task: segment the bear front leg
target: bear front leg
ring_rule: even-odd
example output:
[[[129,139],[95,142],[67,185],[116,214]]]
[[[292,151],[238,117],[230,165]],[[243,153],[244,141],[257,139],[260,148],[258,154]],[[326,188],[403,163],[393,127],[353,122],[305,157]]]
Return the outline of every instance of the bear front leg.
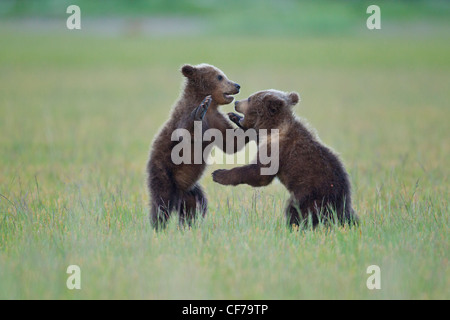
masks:
[[[204,99],[200,104],[199,106],[195,108],[192,114],[193,114],[194,121],[201,121],[203,120],[208,109],[211,103],[212,99],[211,95],[209,95],[204,98]]]
[[[253,164],[245,166],[234,168],[230,170],[221,169],[217,170],[212,173],[213,181],[223,185],[231,185],[235,186],[241,184],[247,184],[251,186],[256,187],[265,186],[271,183],[275,176],[273,175],[265,175],[261,174],[261,166],[257,164]]]

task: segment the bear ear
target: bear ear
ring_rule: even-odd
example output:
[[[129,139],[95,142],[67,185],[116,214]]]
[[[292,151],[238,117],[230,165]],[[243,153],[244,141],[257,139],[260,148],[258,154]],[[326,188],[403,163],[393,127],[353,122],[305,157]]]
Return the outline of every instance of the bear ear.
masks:
[[[196,71],[196,68],[188,64],[185,64],[181,69],[182,74],[186,77],[188,78],[192,78],[194,75]]]
[[[271,115],[273,115],[277,113],[283,106],[284,105],[284,101],[280,98],[275,96],[269,95],[265,97],[265,103]]]
[[[290,106],[293,106],[297,104],[300,100],[299,94],[295,92],[290,92],[288,95],[288,99],[290,103]]]

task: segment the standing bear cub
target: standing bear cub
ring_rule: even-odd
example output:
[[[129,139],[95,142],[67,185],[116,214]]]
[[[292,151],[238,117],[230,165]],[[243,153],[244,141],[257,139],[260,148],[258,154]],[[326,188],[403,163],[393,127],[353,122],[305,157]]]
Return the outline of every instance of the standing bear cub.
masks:
[[[239,93],[240,87],[237,83],[230,81],[222,71],[212,65],[202,64],[196,66],[184,65],[181,70],[186,80],[181,96],[174,106],[170,117],[153,142],[147,166],[147,182],[150,195],[150,219],[152,224],[156,229],[164,227],[173,210],[178,211],[180,224],[191,223],[198,211],[205,215],[207,210],[207,200],[198,182],[205,168],[205,160],[202,156],[201,163],[188,163],[174,164],[171,157],[172,149],[179,141],[172,141],[172,135],[176,129],[186,129],[194,136],[194,121],[201,121],[203,132],[210,128],[219,129],[226,138],[226,129],[232,129],[232,123],[218,110],[218,106],[231,103],[234,99],[232,95]],[[208,143],[202,142],[202,154]],[[190,154],[191,159],[194,159],[194,154]]]
[[[279,161],[278,171],[263,175],[261,169],[265,166],[258,160],[253,164],[226,170],[216,170],[213,174],[213,180],[223,185],[231,185],[246,184],[256,187],[269,185],[276,176],[291,194],[285,213],[289,225],[305,226],[310,220],[314,227],[321,221],[333,221],[335,216],[340,223],[355,223],[359,220],[352,208],[349,178],[338,156],[320,142],[294,114],[291,108],[299,102],[299,96],[296,92],[288,93],[275,90],[259,91],[252,95],[247,100],[235,101],[235,107],[236,111],[243,114],[243,118],[235,114],[229,118],[245,129],[252,128],[256,130],[265,129],[269,132],[273,129],[278,129],[278,136],[268,136],[266,153],[279,151],[278,157]],[[260,157],[260,146],[257,159]],[[277,143],[277,148],[272,147]]]

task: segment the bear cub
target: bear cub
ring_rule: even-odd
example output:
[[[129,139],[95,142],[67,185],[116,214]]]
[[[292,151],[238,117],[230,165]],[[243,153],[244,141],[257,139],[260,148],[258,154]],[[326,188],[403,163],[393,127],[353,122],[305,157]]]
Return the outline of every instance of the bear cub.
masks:
[[[207,200],[203,191],[198,182],[206,166],[203,158],[200,164],[190,163],[174,164],[171,158],[171,151],[178,141],[171,141],[172,133],[177,129],[184,128],[194,135],[194,121],[202,121],[202,128],[203,132],[209,128],[219,129],[225,135],[226,129],[233,129],[231,122],[218,110],[218,106],[230,103],[235,99],[231,96],[240,92],[240,85],[229,80],[223,72],[214,66],[206,64],[201,64],[196,66],[184,65],[181,70],[186,80],[180,97],[173,108],[170,118],[153,141],[147,166],[147,183],[150,196],[150,218],[152,226],[157,229],[164,227],[173,210],[178,211],[180,224],[191,223],[198,211],[205,215],[207,210]],[[208,143],[203,143],[203,152]]]
[[[357,223],[359,219],[352,208],[350,182],[346,171],[338,156],[331,150],[320,142],[294,114],[292,108],[299,100],[299,96],[296,92],[287,93],[275,90],[267,90],[255,93],[245,100],[235,101],[235,110],[245,116],[230,115],[230,119],[246,129],[252,128],[257,130],[264,129],[278,129],[278,137],[268,137],[267,141],[278,144],[278,156],[279,162],[278,171],[272,174],[262,175],[261,168],[265,166],[258,160],[253,164],[234,168],[230,170],[217,170],[213,172],[213,181],[223,185],[233,185],[246,184],[256,187],[269,185],[276,176],[287,189],[291,195],[285,210],[288,225],[304,226],[311,222],[314,228],[320,221],[325,222],[334,221],[335,216],[339,223]],[[269,143],[266,150],[271,150]]]

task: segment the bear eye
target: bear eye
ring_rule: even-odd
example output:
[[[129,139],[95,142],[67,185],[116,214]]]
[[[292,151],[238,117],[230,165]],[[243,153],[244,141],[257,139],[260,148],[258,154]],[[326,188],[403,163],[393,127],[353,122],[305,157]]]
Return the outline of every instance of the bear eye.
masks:
[[[220,81],[224,80],[223,79],[223,76],[222,75],[218,75],[217,79]]]

